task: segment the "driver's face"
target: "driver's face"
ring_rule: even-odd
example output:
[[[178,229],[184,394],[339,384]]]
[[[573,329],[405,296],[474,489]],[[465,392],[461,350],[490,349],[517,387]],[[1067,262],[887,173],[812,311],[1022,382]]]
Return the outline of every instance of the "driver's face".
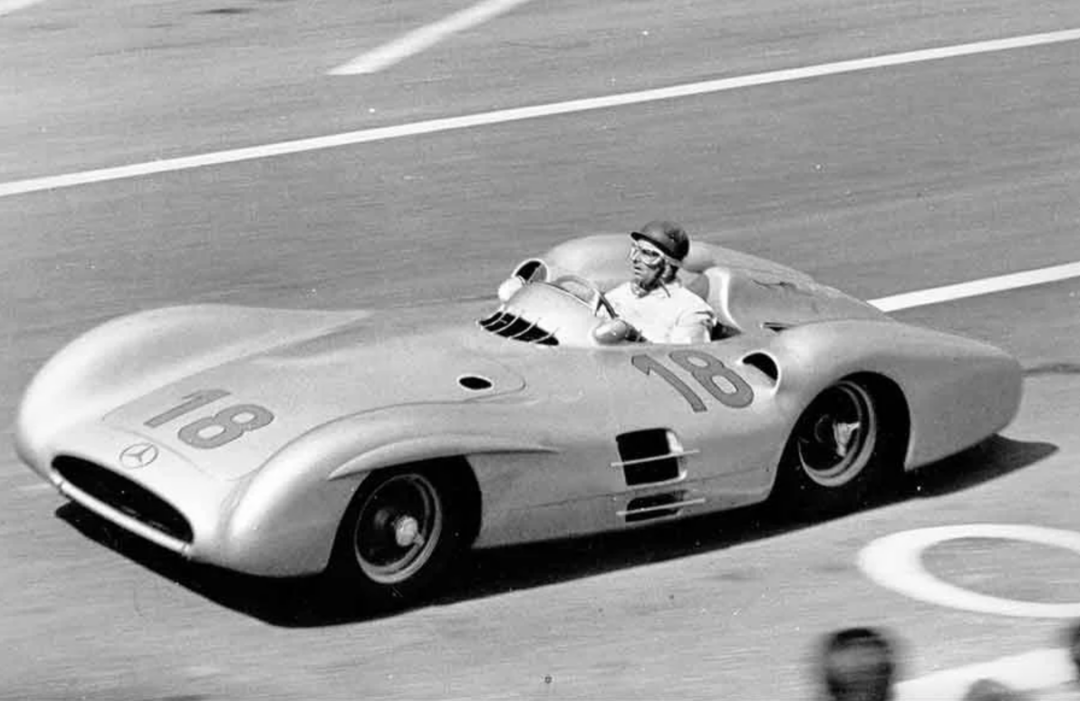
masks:
[[[646,290],[651,290],[657,286],[662,275],[665,263],[663,255],[659,248],[647,240],[636,240],[631,243],[630,254],[631,269],[633,274],[633,280],[637,285]]]

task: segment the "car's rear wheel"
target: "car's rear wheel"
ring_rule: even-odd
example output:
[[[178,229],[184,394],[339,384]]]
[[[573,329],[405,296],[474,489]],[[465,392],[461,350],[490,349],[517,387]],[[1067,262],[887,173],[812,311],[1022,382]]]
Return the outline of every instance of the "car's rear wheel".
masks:
[[[884,424],[892,413],[883,410],[881,393],[875,393],[873,383],[867,379],[845,378],[826,388],[806,408],[796,423],[782,457],[777,478],[777,497],[784,507],[802,516],[825,516],[864,506],[876,490],[885,489],[899,473],[899,456],[895,448],[897,431],[888,429]]]
[[[402,468],[372,474],[365,480],[348,509],[340,527],[335,555],[335,565],[339,579],[348,590],[366,603],[380,606],[414,601],[428,590],[435,580],[446,571],[454,556],[464,546],[467,501],[462,494],[461,485],[455,483],[453,471],[430,467]]]

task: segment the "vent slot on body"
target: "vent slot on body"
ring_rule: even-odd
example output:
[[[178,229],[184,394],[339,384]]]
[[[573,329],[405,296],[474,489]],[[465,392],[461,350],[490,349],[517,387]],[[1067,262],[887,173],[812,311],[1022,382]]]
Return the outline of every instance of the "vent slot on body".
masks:
[[[673,446],[668,429],[657,428],[638,431],[617,436],[616,440],[627,485],[633,486],[671,481],[680,477],[679,456],[685,453],[677,446]]]
[[[741,360],[743,364],[756,368],[766,375],[775,384],[779,378],[779,367],[772,357],[764,353],[756,352],[748,355]]]
[[[683,491],[669,494],[661,494],[639,497],[630,500],[623,515],[627,523],[631,523],[677,515],[685,504]]]
[[[137,483],[98,464],[71,456],[59,456],[53,462],[53,468],[67,482],[97,500],[139,521],[156,530],[187,543],[193,542],[192,526],[179,511],[159,497]]]
[[[481,391],[493,388],[493,382],[485,377],[474,375],[466,375],[458,378],[459,385],[466,389],[473,391]]]
[[[495,313],[478,321],[479,325],[489,332],[508,338],[525,342],[556,346],[558,342],[553,333],[540,327],[534,322],[530,322],[516,315],[502,311],[496,311]]]

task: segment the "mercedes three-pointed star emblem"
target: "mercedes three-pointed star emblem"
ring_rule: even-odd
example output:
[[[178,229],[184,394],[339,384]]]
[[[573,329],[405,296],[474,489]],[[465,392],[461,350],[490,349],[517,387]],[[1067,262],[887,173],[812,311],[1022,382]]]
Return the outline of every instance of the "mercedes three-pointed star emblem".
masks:
[[[123,467],[130,469],[135,469],[144,467],[150,464],[158,457],[159,451],[154,445],[147,443],[138,443],[125,448],[120,455],[120,461]]]

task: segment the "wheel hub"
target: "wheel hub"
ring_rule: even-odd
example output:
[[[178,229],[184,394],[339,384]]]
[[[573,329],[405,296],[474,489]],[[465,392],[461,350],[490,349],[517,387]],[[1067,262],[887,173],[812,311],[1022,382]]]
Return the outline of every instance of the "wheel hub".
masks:
[[[397,585],[407,581],[424,567],[433,554],[442,534],[443,518],[442,504],[435,486],[425,476],[413,473],[393,476],[378,484],[368,496],[357,517],[353,533],[353,548],[357,563],[364,574],[374,582],[384,585]]]
[[[833,439],[836,449],[837,454],[841,457],[846,457],[852,444],[852,441],[861,426],[860,422],[837,422],[833,424]]]
[[[810,420],[797,440],[798,454],[802,470],[813,481],[824,486],[841,486],[855,477],[865,465],[874,446],[875,421],[871,401],[865,390],[853,383],[844,382],[824,392],[810,407]]]
[[[398,546],[403,548],[422,543],[422,539],[420,536],[420,525],[417,519],[411,516],[400,516],[394,524],[394,533],[395,541]]]

